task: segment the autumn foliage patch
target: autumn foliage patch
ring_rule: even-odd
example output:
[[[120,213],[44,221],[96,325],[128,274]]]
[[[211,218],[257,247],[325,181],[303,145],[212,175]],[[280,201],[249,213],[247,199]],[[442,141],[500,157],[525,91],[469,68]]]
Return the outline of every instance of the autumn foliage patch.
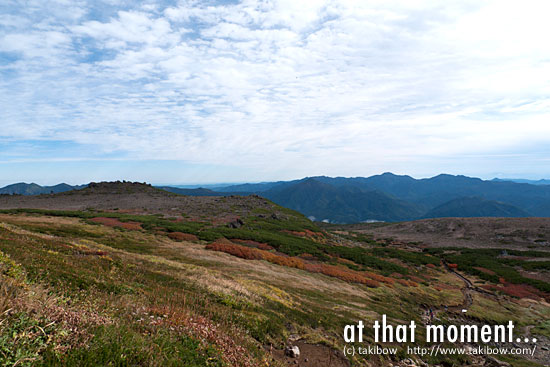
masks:
[[[504,282],[501,286],[493,285],[485,285],[481,287],[491,290],[497,290],[502,292],[513,297],[521,298],[542,299],[550,300],[550,294],[543,292],[532,286],[525,284],[515,284]]]
[[[192,234],[189,234],[181,232],[172,232],[168,234],[168,237],[177,241],[188,241],[195,242],[199,240],[198,237]]]
[[[411,286],[412,287],[418,287],[418,283],[415,282],[410,280],[402,279],[396,279],[395,281],[400,284],[407,287]]]
[[[115,218],[97,217],[93,218],[91,218],[90,221],[107,226],[112,227],[118,227],[130,230],[141,230],[142,228],[140,223],[134,222],[123,222]]]
[[[370,287],[379,287],[380,281],[373,279],[368,279],[363,272],[356,271],[329,264],[316,264],[308,263],[300,258],[284,256],[267,251],[240,245],[231,242],[226,239],[220,239],[206,246],[207,249],[223,252],[230,254],[237,257],[249,260],[264,260],[279,265],[305,270],[314,273],[319,273],[346,281],[356,283],[364,284]],[[389,278],[382,277],[368,272],[369,276],[378,277],[386,283],[391,284]]]
[[[281,232],[292,235],[298,237],[304,238],[308,238],[316,242],[325,242],[325,237],[324,233],[320,232],[316,232],[306,229],[303,231],[298,231],[282,230]]]
[[[265,243],[263,243],[251,240],[233,239],[232,238],[232,242],[239,244],[242,244],[250,247],[254,247],[259,249],[268,251],[274,249],[273,247]]]

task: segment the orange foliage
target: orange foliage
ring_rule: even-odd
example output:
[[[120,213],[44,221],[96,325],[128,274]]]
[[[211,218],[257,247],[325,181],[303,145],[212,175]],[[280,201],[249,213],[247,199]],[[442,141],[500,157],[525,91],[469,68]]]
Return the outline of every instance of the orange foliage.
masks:
[[[303,253],[298,256],[298,257],[304,260],[310,261],[314,261],[317,259],[314,256],[308,253]]]
[[[379,287],[379,282],[365,278],[361,273],[348,269],[339,267],[334,265],[322,264],[305,264],[305,270],[312,272],[319,273],[332,277],[338,278],[345,281],[364,284],[370,287]]]
[[[227,240],[223,238],[216,241],[212,243],[207,245],[206,248],[211,250],[223,252],[236,256],[240,258],[254,260],[264,259],[264,256],[262,256],[261,250],[256,249],[234,244]]]
[[[324,233],[320,232],[314,232],[310,230],[307,229],[303,231],[298,231],[282,230],[281,232],[289,234],[300,237],[307,237],[313,239],[321,239],[325,237]]]
[[[418,283],[415,282],[410,280],[402,279],[396,279],[395,281],[404,286],[418,287]]]
[[[179,232],[172,232],[168,234],[168,237],[177,241],[192,241],[196,242],[199,240],[198,237],[192,234],[190,234]]]
[[[396,279],[396,282],[402,285],[407,287],[409,286],[409,282],[407,280],[403,279]]]
[[[414,282],[419,283],[421,283],[425,281],[425,280],[419,277],[415,276],[411,276],[413,275],[409,276],[409,279]]]
[[[395,281],[394,279],[387,277],[374,273],[366,271],[362,272],[365,276],[378,282],[389,284],[393,284]]]
[[[93,218],[91,218],[90,221],[101,224],[111,227],[119,227],[130,230],[141,230],[142,228],[140,223],[136,222],[122,222],[115,218],[97,217]]]
[[[454,264],[450,263],[449,265],[448,263],[448,267],[452,269],[456,269],[458,268],[458,264]]]
[[[492,290],[498,290],[511,296],[519,298],[543,299],[550,300],[550,294],[541,291],[532,286],[524,284],[519,284],[505,283],[501,286],[491,285],[485,285],[481,287]]]
[[[426,265],[428,268],[432,268],[432,269],[437,267],[433,264],[430,263]]]
[[[268,251],[274,249],[273,247],[265,243],[262,243],[251,240],[233,239],[230,241],[238,244],[242,244],[250,247],[254,247],[259,249]]]
[[[378,281],[371,279],[367,279],[362,273],[348,269],[326,264],[315,264],[307,263],[303,260],[297,257],[289,257],[280,255],[267,251],[248,247],[232,243],[226,239],[220,239],[206,246],[207,249],[224,252],[244,259],[253,260],[264,260],[278,265],[306,270],[310,272],[323,274],[328,276],[337,278],[345,281],[364,284],[370,287],[377,287],[380,285]],[[386,277],[384,280],[387,281]]]

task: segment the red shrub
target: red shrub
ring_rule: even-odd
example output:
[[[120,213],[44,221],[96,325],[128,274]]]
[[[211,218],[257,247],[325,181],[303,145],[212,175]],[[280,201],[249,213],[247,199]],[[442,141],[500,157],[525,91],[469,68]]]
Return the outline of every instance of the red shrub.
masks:
[[[375,280],[365,278],[360,272],[332,265],[324,264],[310,264],[297,257],[289,257],[275,254],[271,252],[267,251],[235,244],[223,238],[207,245],[206,248],[211,250],[224,252],[240,258],[251,260],[264,260],[278,265],[306,270],[310,272],[319,273],[329,276],[338,278],[345,281],[364,284],[370,287],[378,287],[379,283]]]
[[[97,217],[93,218],[91,218],[90,221],[101,224],[111,227],[119,227],[124,228],[130,230],[141,230],[142,228],[140,223],[136,222],[122,222],[115,218]]]
[[[363,274],[367,277],[378,282],[389,284],[393,284],[395,280],[391,278],[387,277],[374,273],[366,271],[363,272]]]
[[[449,265],[448,263],[448,267],[452,269],[456,269],[458,268],[458,264],[454,264],[450,263]]]
[[[315,232],[305,229],[307,230],[302,231],[298,231],[282,230],[281,232],[293,235],[299,237],[308,237],[312,239],[322,239],[325,237],[324,233],[320,232]]]
[[[168,234],[168,237],[177,241],[188,241],[195,242],[199,241],[198,237],[192,234],[190,234],[179,232],[172,232]]]
[[[263,257],[260,250],[255,249],[244,246],[234,244],[229,241],[225,239],[220,239],[206,246],[206,248],[216,251],[224,252],[240,258],[252,260],[255,259],[263,259]]]
[[[377,282],[373,281],[370,281],[366,278],[360,273],[349,269],[343,268],[337,266],[325,264],[306,264],[305,269],[309,271],[323,274],[329,276],[334,277],[350,282],[365,284],[369,283],[374,285]]]
[[[409,279],[414,282],[419,283],[421,283],[425,281],[425,280],[419,277],[415,276],[411,276],[413,275],[409,276]]]
[[[265,243],[262,243],[251,240],[233,239],[230,241],[238,244],[242,244],[250,247],[254,247],[259,249],[268,251],[274,249],[273,247]]]
[[[490,290],[498,290],[511,296],[519,298],[543,299],[550,300],[550,294],[541,291],[532,286],[524,284],[518,284],[506,283],[500,286],[494,285],[485,285],[481,287]]]
[[[409,286],[409,282],[407,280],[403,279],[396,279],[396,282],[402,285],[407,287]]]
[[[430,263],[426,265],[428,268],[432,268],[432,269],[437,267],[433,264]]]

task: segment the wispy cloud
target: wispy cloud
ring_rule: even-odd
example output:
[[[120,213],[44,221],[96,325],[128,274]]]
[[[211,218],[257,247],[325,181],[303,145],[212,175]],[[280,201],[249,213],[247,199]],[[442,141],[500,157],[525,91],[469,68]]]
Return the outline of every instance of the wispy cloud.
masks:
[[[77,1],[6,1],[0,8],[0,143],[5,159],[42,160],[45,153],[53,160],[78,157],[94,159],[113,157],[136,160],[180,160],[195,164],[225,166],[258,173],[256,179],[285,175],[331,174],[364,175],[390,170],[420,175],[444,171],[485,175],[514,173],[503,154],[520,154],[526,162],[546,152],[527,148],[548,146],[550,138],[550,47],[547,41],[550,25],[545,18],[550,7],[545,1],[378,1],[263,1],[215,2],[183,1],[179,2]],[[545,166],[533,163],[530,175],[543,174]],[[27,141],[40,141],[25,154],[21,149]],[[51,149],[59,141],[67,142],[62,149]],[[477,165],[472,166],[471,155],[477,155]]]

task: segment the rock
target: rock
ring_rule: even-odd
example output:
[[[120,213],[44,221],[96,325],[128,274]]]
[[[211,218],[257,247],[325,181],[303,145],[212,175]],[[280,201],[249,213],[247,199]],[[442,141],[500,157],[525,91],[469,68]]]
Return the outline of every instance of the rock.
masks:
[[[298,358],[300,355],[300,350],[298,346],[287,346],[285,349],[285,355],[286,355],[292,358]]]
[[[413,367],[417,367],[417,365],[412,359],[408,358],[405,359],[400,362],[406,366]]]
[[[509,363],[501,361],[491,356],[488,356],[485,363],[486,366],[497,367],[511,367],[511,365]]]
[[[244,225],[244,222],[239,218],[237,219],[229,223],[228,222],[228,227],[236,229],[237,228],[239,228]]]

